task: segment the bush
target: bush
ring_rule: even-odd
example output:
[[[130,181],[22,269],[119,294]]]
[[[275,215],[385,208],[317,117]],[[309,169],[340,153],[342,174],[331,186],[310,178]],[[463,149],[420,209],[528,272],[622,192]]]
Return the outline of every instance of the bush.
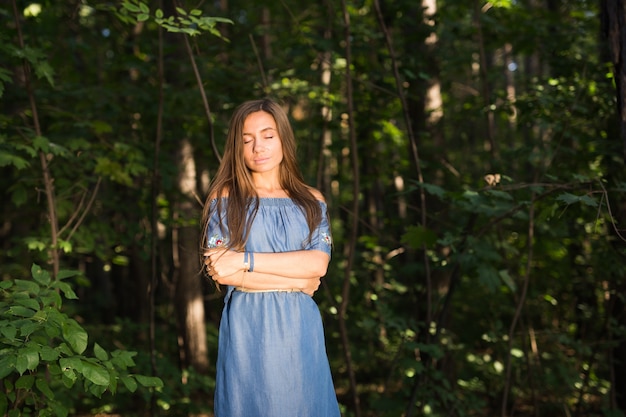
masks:
[[[141,386],[149,388],[162,387],[163,383],[159,378],[129,373],[130,368],[135,366],[134,357],[136,352],[117,350],[108,352],[96,343],[93,346],[93,356],[85,355],[88,345],[88,334],[79,323],[61,311],[63,297],[70,300],[78,298],[70,285],[62,280],[78,274],[73,271],[60,271],[55,280],[49,273],[34,263],[31,270],[33,280],[14,279],[0,282],[0,415],[15,416],[67,416],[73,407],[72,399],[63,394],[72,387],[80,387],[86,393],[100,398],[107,390],[114,395],[122,387],[133,393]]]

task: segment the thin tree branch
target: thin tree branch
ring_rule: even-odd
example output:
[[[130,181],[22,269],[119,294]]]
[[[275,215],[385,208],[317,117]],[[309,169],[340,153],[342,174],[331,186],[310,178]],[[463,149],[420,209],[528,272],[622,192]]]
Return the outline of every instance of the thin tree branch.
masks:
[[[51,238],[51,246],[49,250],[51,257],[53,269],[53,277],[56,278],[60,268],[60,255],[58,247],[58,218],[56,210],[56,201],[54,184],[54,180],[50,172],[48,156],[42,150],[38,151],[47,201]],[[42,132],[38,114],[38,109],[31,81],[31,68],[27,60],[23,57],[22,62],[26,90],[28,94],[35,132],[36,136],[42,136]],[[11,0],[18,39],[19,48],[24,49],[25,45],[20,22],[20,17],[15,0]]]
[[[98,193],[102,178],[103,177],[98,177],[98,179],[89,201],[88,202],[81,215],[77,222],[74,225],[67,238],[68,242],[69,241],[78,228],[82,223],[87,214],[90,210],[95,200],[95,198]],[[68,224],[69,226],[69,221]]]
[[[164,70],[164,41],[163,28],[159,25],[158,32],[158,65],[157,70],[158,84],[157,121],[154,144],[153,166],[151,180],[151,213],[150,226],[151,230],[150,255],[151,260],[150,269],[150,282],[148,290],[148,303],[149,337],[151,372],[152,376],[158,376],[158,370],[156,362],[156,329],[155,316],[156,290],[159,280],[159,274],[157,261],[158,257],[158,205],[157,201],[160,190],[160,167],[159,162],[160,150],[163,134],[164,102],[165,68]],[[153,416],[158,412],[156,392],[152,392],[150,398],[150,415]],[[159,0],[159,7],[163,8],[163,1]]]
[[[215,141],[212,117],[209,104],[198,67],[195,58],[194,54],[189,41],[189,36],[183,33],[182,35],[184,42],[196,80],[203,104],[209,128],[209,132],[211,147],[215,156],[220,163],[221,161],[221,155],[218,149]],[[178,6],[177,2],[174,3]]]
[[[252,34],[249,34],[250,43],[251,43],[257,62],[262,79],[263,86],[263,90],[267,92],[269,88],[268,81],[265,73],[260,55],[257,47],[252,36]]]
[[[350,282],[356,249],[356,243],[358,236],[360,183],[358,149],[354,121],[353,90],[351,70],[352,61],[351,40],[351,26],[349,13],[347,9],[346,0],[341,1],[343,15],[346,67],[345,79],[346,83],[346,92],[350,147],[351,165],[353,178],[352,183],[352,220],[348,237],[346,264],[342,290],[342,296],[338,315],[340,330],[351,390],[355,417],[361,417],[361,409],[355,374],[352,364],[352,359],[348,337],[346,318],[347,308],[349,303],[350,287]]]
[[[529,286],[533,260],[534,238],[535,201],[535,194],[533,192],[529,209],[529,214],[527,238],[528,249],[526,267],[521,294],[511,323],[509,328],[508,337],[508,346],[506,358],[505,385],[504,385],[501,409],[501,417],[507,417],[508,413],[508,398],[512,383],[511,379],[512,369],[512,356],[511,352],[513,347],[515,330],[524,306]]]

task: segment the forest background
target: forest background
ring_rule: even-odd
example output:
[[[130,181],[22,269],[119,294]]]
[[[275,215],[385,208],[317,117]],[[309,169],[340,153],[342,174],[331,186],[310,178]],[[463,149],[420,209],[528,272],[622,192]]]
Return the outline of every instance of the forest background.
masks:
[[[6,415],[211,415],[217,332],[223,296],[202,275],[199,260],[199,218],[208,183],[218,164],[230,113],[243,100],[268,96],[282,101],[294,123],[305,180],[326,194],[335,238],[332,264],[315,297],[323,317],[334,380],[343,416],[623,416],[626,409],[626,277],[624,215],[626,209],[624,79],[626,15],[622,1],[546,0],[456,0],[270,1],[6,0],[0,6],[0,188],[4,197],[0,203],[0,411]]]

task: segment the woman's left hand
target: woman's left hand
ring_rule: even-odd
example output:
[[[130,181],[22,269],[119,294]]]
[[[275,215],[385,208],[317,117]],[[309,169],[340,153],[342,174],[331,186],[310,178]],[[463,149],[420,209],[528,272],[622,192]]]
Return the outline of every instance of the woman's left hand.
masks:
[[[243,270],[244,270],[243,253],[230,250],[219,247],[209,249],[204,252],[205,260],[204,262],[208,272],[213,278],[215,280],[219,277],[224,277],[232,275]]]

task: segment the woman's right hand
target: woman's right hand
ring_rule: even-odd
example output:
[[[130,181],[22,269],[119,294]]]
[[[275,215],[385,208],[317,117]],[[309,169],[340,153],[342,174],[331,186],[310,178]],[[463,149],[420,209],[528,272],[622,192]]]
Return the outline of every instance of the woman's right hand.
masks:
[[[302,288],[302,292],[312,297],[317,290],[319,289],[321,282],[321,278],[317,278],[313,279],[307,279],[302,281],[306,281],[305,286]]]

